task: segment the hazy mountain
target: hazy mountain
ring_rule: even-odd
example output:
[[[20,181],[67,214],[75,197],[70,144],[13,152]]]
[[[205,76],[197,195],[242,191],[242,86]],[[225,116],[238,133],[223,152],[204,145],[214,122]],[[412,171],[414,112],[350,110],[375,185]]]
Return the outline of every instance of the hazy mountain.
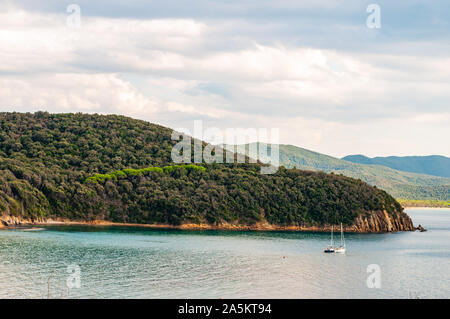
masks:
[[[381,165],[389,167],[397,170],[431,175],[445,177],[450,177],[450,158],[443,156],[434,155],[430,156],[411,156],[399,157],[395,156],[370,158],[363,155],[350,155],[341,159],[355,163]]]
[[[447,178],[401,171],[380,165],[364,164],[355,163],[319,153],[291,145],[279,145],[280,161],[280,165],[290,168],[296,167],[300,169],[317,171],[332,172],[363,180],[368,183],[376,186],[385,190],[397,198],[410,199],[445,200],[450,200],[450,178]],[[248,150],[248,144],[246,144],[248,156],[256,158],[256,154]],[[231,150],[232,146],[227,145],[226,148]]]

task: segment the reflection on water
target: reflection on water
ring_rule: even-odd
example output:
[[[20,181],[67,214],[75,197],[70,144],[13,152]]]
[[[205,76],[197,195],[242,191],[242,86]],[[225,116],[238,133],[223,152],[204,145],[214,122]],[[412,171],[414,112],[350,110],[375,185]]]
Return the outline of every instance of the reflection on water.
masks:
[[[313,233],[152,230],[147,228],[62,226],[48,227],[41,231],[5,230],[0,232],[0,298],[48,298],[70,297],[75,298],[392,298],[430,298],[435,297],[450,298],[450,210],[425,209],[408,211],[415,225],[422,224],[429,231],[386,234],[346,234],[347,254],[325,254],[321,251],[328,244],[329,234]],[[366,286],[368,264],[378,264],[381,270],[381,289],[371,289]],[[74,264],[80,267],[81,287],[68,290],[66,285],[67,279],[71,274],[66,267]]]

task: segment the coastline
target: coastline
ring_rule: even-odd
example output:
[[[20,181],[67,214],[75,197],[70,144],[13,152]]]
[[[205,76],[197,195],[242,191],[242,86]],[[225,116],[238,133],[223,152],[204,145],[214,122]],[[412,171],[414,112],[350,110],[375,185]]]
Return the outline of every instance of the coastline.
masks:
[[[85,221],[57,220],[51,219],[36,221],[16,219],[10,225],[6,226],[0,222],[0,229],[12,229],[26,227],[59,226],[81,226],[104,227],[135,227],[155,229],[193,230],[191,231],[210,230],[245,231],[278,231],[301,232],[330,232],[333,226],[334,230],[339,229],[340,225],[303,226],[285,226],[273,225],[266,222],[262,222],[251,225],[244,225],[225,223],[218,225],[212,225],[204,223],[187,223],[178,225],[162,224],[148,224],[126,223],[112,222],[103,220]],[[417,229],[408,229],[387,231],[380,229],[371,229],[370,231],[357,225],[353,224],[344,226],[344,232],[349,233],[380,233],[406,231],[413,231]]]

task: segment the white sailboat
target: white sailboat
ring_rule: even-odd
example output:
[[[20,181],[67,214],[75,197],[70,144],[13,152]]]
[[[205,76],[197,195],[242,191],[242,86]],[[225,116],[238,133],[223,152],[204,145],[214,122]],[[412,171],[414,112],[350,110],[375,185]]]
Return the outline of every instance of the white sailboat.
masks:
[[[325,253],[334,253],[335,251],[333,235],[333,227],[332,225],[331,232],[331,236],[330,245],[327,246],[324,250]]]
[[[341,224],[341,243],[339,247],[337,248],[335,248],[334,252],[339,253],[345,253],[346,251],[345,241],[344,236],[342,222]]]

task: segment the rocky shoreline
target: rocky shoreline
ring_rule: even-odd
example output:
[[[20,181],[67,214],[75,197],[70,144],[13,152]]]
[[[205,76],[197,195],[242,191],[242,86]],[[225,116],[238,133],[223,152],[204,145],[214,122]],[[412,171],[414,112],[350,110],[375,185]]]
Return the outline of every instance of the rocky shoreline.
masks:
[[[142,227],[165,229],[204,230],[226,230],[249,231],[289,231],[330,232],[332,227],[336,230],[340,225],[315,225],[293,226],[282,226],[269,224],[268,222],[260,222],[253,225],[245,225],[225,223],[218,225],[214,225],[203,223],[196,224],[192,223],[188,223],[179,225],[157,224],[148,224],[116,223],[103,220],[85,221],[75,221],[63,219],[44,219],[32,220],[11,216],[2,216],[0,219],[0,228],[29,227],[33,226],[54,225],[79,225],[102,226],[119,226]],[[344,226],[344,231],[351,233],[381,233],[405,231],[414,231],[418,229],[413,226],[411,218],[405,212],[399,213],[394,217],[390,215],[385,211],[375,211],[368,214],[358,216],[353,224]]]

